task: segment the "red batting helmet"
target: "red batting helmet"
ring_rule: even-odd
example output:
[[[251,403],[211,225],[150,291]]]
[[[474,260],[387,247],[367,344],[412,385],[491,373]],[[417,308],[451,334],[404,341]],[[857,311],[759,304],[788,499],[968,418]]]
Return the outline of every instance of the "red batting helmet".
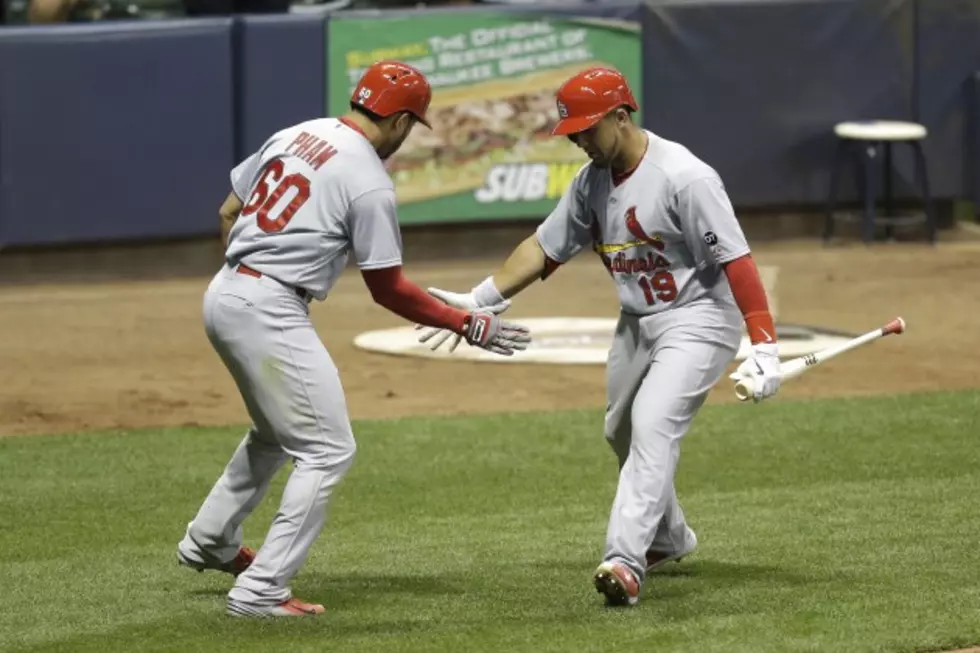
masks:
[[[608,68],[591,68],[577,74],[564,83],[557,93],[557,104],[560,120],[552,131],[553,135],[570,135],[590,128],[608,113],[622,106],[626,106],[636,112],[639,108],[624,76],[616,70]]]
[[[372,65],[366,70],[352,94],[351,103],[359,106],[381,117],[385,117],[400,111],[408,111],[423,124],[431,128],[426,116],[432,93],[429,82],[419,70],[406,64],[394,61],[381,61]]]

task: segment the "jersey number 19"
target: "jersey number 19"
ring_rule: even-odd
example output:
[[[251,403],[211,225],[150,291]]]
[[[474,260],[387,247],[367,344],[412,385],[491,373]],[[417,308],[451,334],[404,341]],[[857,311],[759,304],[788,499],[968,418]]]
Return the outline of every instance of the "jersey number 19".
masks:
[[[677,298],[678,292],[673,275],[668,270],[660,270],[649,277],[640,274],[637,282],[641,289],[648,305],[654,305],[657,299],[663,302],[670,302]]]
[[[267,233],[278,232],[284,229],[296,212],[310,198],[310,180],[300,173],[293,173],[284,177],[284,165],[281,159],[274,159],[267,164],[256,184],[250,199],[241,212],[242,217],[255,213],[258,227]],[[282,198],[292,189],[295,189],[295,194],[290,202],[284,207],[280,208],[277,214],[272,213]],[[274,182],[279,182],[273,187]]]

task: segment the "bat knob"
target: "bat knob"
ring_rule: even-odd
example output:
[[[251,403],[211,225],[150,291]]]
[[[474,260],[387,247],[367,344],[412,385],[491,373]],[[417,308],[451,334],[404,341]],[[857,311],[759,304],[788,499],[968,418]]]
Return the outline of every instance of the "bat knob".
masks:
[[[754,380],[750,377],[743,377],[735,383],[735,393],[738,400],[743,402],[749,400],[754,394]]]

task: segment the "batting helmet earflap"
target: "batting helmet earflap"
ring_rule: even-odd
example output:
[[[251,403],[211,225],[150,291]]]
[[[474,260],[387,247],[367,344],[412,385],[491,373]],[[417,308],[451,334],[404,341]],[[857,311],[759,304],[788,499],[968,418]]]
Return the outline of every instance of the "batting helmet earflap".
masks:
[[[424,74],[412,66],[396,61],[381,61],[373,64],[365,71],[354,90],[350,102],[382,117],[386,117],[400,111],[407,111],[425,125],[431,128],[426,116],[432,93],[430,85]]]
[[[558,90],[556,96],[558,111],[560,119],[552,131],[552,135],[570,135],[590,128],[611,111],[623,106],[627,106],[634,111],[638,111],[638,106],[626,79],[619,71],[610,68],[594,67],[578,73],[565,82]]]

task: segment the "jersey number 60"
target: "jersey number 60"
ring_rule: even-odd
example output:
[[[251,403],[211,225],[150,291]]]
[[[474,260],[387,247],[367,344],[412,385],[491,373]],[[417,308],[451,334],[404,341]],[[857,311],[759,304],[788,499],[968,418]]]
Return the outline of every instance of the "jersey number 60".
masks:
[[[256,220],[258,227],[268,233],[282,231],[296,212],[310,198],[310,181],[303,174],[293,173],[283,177],[285,164],[279,159],[274,159],[268,163],[258,180],[250,199],[241,212],[242,217],[257,212]],[[296,192],[291,201],[274,216],[269,216],[271,212],[290,189],[295,189]],[[270,192],[270,188],[276,181],[278,184]]]

